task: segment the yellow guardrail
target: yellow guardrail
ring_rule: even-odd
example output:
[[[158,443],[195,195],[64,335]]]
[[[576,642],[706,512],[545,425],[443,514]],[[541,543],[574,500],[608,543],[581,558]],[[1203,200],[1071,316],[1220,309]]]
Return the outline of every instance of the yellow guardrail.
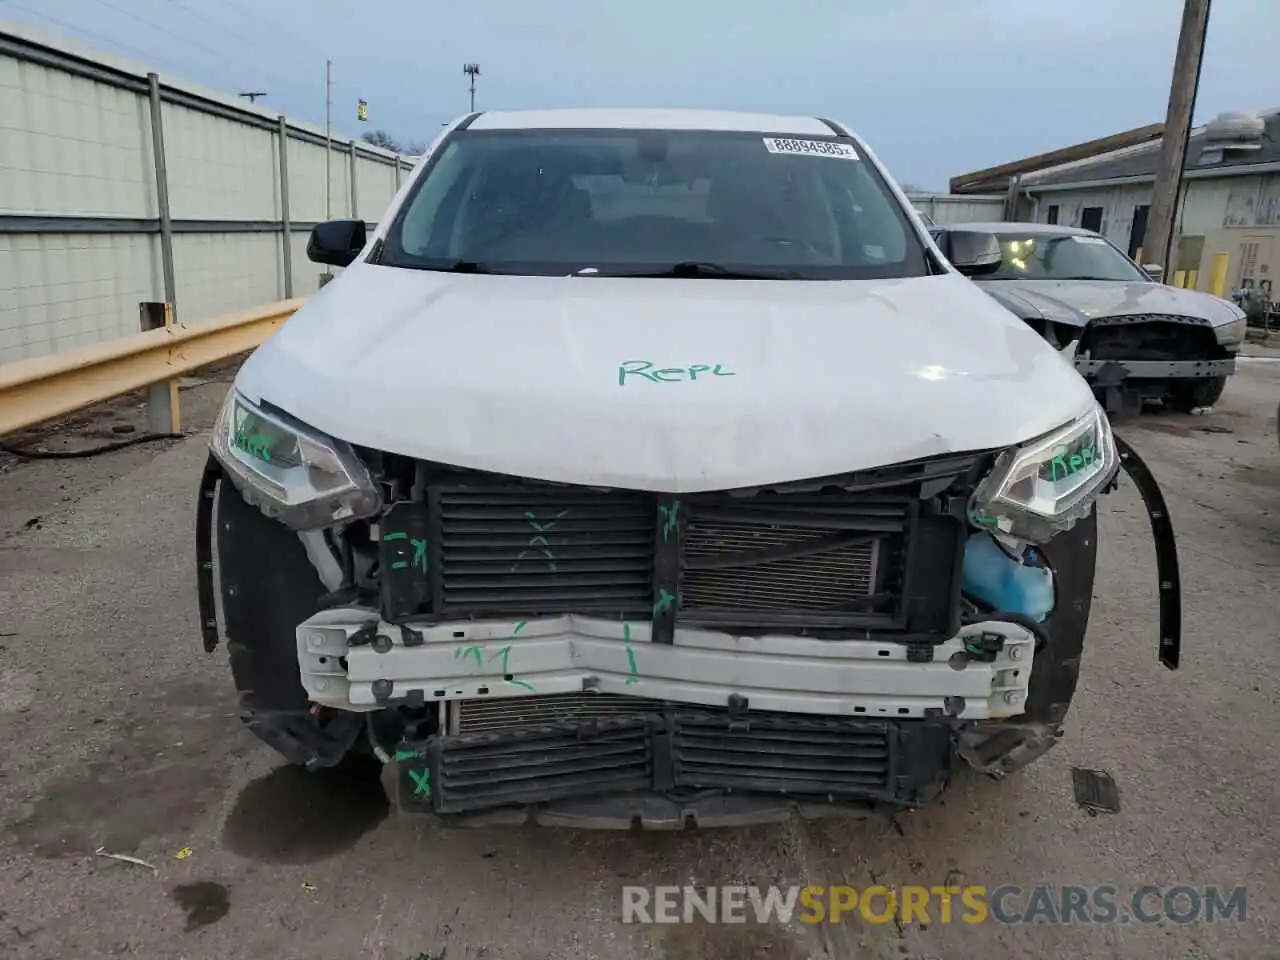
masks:
[[[166,410],[148,410],[152,428],[178,433],[179,415],[174,378],[252,350],[264,342],[306,299],[296,298],[187,325],[176,324],[53,355],[0,365],[0,436],[56,418],[133,391],[157,384],[169,385],[163,392],[170,398]]]

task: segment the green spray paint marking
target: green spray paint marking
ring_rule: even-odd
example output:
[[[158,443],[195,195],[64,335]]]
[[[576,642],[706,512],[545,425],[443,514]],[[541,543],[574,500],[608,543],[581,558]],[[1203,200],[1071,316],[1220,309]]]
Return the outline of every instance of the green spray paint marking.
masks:
[[[976,523],[981,526],[990,527],[998,527],[999,520],[984,509],[979,509],[976,513],[974,518]]]
[[[491,661],[495,659],[501,659],[502,672],[504,675],[510,673],[509,666],[509,659],[511,647],[509,643],[494,654],[490,655],[488,659]]]
[[[483,668],[483,654],[482,647],[478,645],[470,645],[470,646],[455,648],[454,660],[460,660],[469,657],[474,657],[477,670]]]
[[[410,778],[415,785],[414,792],[415,797],[421,796],[423,797],[430,796],[431,788],[431,776],[429,770],[417,771],[411,769],[407,771]]]
[[[629,675],[624,683],[628,685],[638,682],[638,669],[636,656],[634,650],[631,645],[631,632],[629,623],[623,623],[623,636],[628,662],[628,669]]]
[[[669,507],[665,504],[659,504],[659,512],[662,519],[662,534],[664,542],[670,539],[670,535],[678,528],[680,501],[675,499]]]
[[[423,572],[427,571],[428,567],[427,554],[426,550],[428,542],[424,539],[420,539],[414,538],[410,542],[413,548],[413,552],[412,565]]]
[[[509,659],[512,647],[509,643],[487,657],[487,661],[501,660],[501,671],[505,678],[511,677],[506,681],[534,692],[534,686],[512,675],[509,666]],[[484,669],[486,655],[485,646],[474,644],[454,649],[454,661],[464,660],[470,658],[474,660],[476,666],[469,672],[473,674]],[[528,621],[518,621],[510,636],[502,639],[514,639],[528,625]]]
[[[528,548],[522,551],[517,558],[516,564],[512,568],[512,573],[531,552],[541,552],[546,560],[549,568],[553,573],[557,570],[553,553],[545,535],[553,530],[559,521],[571,511],[565,509],[550,520],[540,523],[532,512],[526,511],[524,515],[528,523],[535,531],[535,535],[528,540]]]
[[[1094,465],[1097,459],[1096,449],[1091,446],[1079,448],[1075,453],[1068,454],[1064,451],[1057,454],[1049,463],[1050,481],[1055,481],[1066,478]]]
[[[685,368],[665,368],[654,370],[652,361],[638,360],[628,360],[620,363],[618,370],[618,385],[624,387],[628,376],[639,376],[651,382],[669,382],[696,381],[698,374],[710,372],[714,376],[735,376],[735,373],[722,369],[724,364],[693,364]]]
[[[506,681],[512,684],[531,691],[536,691],[534,686],[516,677],[511,671],[509,667],[509,659],[512,645],[508,644],[500,649],[497,653],[491,655],[488,660],[501,659],[501,671]]]
[[[253,456],[266,462],[271,460],[270,454],[271,438],[263,434],[251,431],[241,427],[236,430],[234,438],[234,445]]]
[[[416,758],[418,755],[417,750],[403,749],[397,749],[393,757],[394,760],[398,762]]]
[[[381,539],[385,542],[403,540],[407,540],[407,534],[401,531],[384,534]],[[395,560],[391,565],[391,569],[404,569],[408,567],[408,562],[403,559]],[[403,557],[403,551],[398,551],[398,555]]]
[[[677,597],[664,588],[659,588],[659,599],[654,603],[653,610],[653,616],[655,617],[676,605]]]

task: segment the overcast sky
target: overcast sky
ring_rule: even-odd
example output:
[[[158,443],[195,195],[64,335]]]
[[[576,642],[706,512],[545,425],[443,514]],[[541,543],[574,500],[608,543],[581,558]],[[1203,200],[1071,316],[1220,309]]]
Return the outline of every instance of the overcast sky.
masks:
[[[468,109],[463,61],[480,62],[477,109],[559,106],[699,106],[813,114],[845,119],[867,140],[900,180],[943,191],[953,175],[1163,119],[1182,0],[741,0],[469,0],[0,0],[0,19],[20,20],[151,65],[155,70],[226,91],[266,90],[258,105],[319,124],[324,120],[324,59],[333,58],[334,128],[346,137],[381,127],[402,141],[429,141],[449,119]],[[1214,4],[1197,111],[1198,122],[1224,110],[1280,107],[1280,75],[1275,68],[1276,0],[1219,0]],[[356,99],[369,101],[369,123],[356,121]]]

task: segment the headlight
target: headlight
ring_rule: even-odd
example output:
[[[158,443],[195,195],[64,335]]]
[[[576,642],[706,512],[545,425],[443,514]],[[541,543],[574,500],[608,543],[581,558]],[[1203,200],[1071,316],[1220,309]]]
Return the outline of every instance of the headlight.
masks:
[[[1108,420],[1101,407],[1096,406],[1091,412],[1044,436],[1002,453],[989,475],[977,487],[970,502],[969,515],[973,524],[1022,540],[1042,544],[1088,515],[1094,501],[1115,475],[1120,463]]]
[[[367,470],[347,444],[334,440],[280,415],[259,408],[233,389],[224,403],[213,434],[211,450],[247,501],[259,507],[263,512],[298,530],[314,529],[374,514],[381,506],[380,497]]]
[[[1237,344],[1243,341],[1247,332],[1247,317],[1243,316],[1214,328],[1217,342],[1222,345]]]

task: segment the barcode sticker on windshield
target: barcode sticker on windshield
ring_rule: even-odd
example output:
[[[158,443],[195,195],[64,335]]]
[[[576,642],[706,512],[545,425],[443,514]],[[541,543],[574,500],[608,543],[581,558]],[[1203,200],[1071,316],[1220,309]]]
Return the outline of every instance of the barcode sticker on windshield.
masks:
[[[851,144],[821,140],[805,140],[778,138],[764,138],[764,144],[769,152],[777,154],[795,154],[851,160],[859,160],[858,154]]]

